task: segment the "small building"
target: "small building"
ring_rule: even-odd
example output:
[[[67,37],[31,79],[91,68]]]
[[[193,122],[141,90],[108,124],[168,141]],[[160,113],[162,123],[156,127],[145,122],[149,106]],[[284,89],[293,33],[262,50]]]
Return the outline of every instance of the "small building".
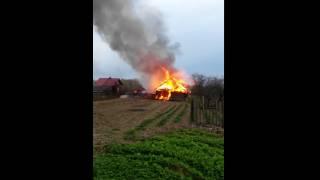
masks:
[[[114,78],[108,77],[110,78],[100,78],[96,81],[95,82],[93,90],[94,95],[95,94],[114,95],[120,95],[120,88],[123,84],[121,80],[118,78]]]

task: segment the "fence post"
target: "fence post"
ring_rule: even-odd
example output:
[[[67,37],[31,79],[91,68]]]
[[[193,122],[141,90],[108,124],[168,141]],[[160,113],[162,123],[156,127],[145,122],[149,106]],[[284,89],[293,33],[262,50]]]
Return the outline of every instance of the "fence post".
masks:
[[[200,125],[201,123],[201,106],[199,109],[199,100],[197,96],[196,101],[196,110],[197,112],[196,117],[197,125]]]
[[[221,104],[222,106],[221,101],[218,100],[217,103],[218,118],[218,127],[222,127],[223,126],[222,123],[223,120],[221,119],[223,118],[222,113],[222,108]]]
[[[214,112],[214,126],[217,126],[217,109],[215,107]]]
[[[221,102],[222,108],[221,106],[222,114],[222,128],[224,128],[224,101]]]
[[[205,120],[204,111],[203,97],[203,95],[200,100],[201,114],[201,125],[203,125]]]
[[[217,126],[220,127],[220,108],[218,100],[217,103]]]
[[[192,97],[191,98],[191,113],[190,111],[191,115],[190,113],[191,119],[192,124],[194,121],[194,101]]]

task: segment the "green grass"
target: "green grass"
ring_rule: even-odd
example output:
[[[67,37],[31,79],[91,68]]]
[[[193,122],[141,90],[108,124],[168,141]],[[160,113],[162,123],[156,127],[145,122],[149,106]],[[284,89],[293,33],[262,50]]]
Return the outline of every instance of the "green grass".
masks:
[[[158,123],[157,124],[158,127],[165,125],[176,112],[181,109],[182,106],[180,105],[175,108],[172,108],[172,111],[171,111],[165,115],[161,117]]]
[[[127,140],[135,140],[137,136],[137,132],[144,130],[145,128],[153,122],[171,112],[175,109],[176,105],[174,105],[171,109],[170,105],[165,112],[157,114],[155,117],[149,119],[145,119],[144,121],[134,128],[128,131],[124,134],[124,139]]]
[[[184,179],[208,179],[219,180],[224,179],[224,139],[200,130],[179,130],[179,131],[145,140],[134,144],[115,144],[107,146],[106,147],[103,153],[97,154],[94,160],[94,180],[111,179]]]
[[[142,122],[141,124],[136,127],[136,130],[144,130],[146,126],[147,126],[153,122],[154,121],[166,115],[167,114],[171,113],[175,109],[176,105],[174,106],[163,113],[159,113],[158,115],[151,119],[147,119]]]

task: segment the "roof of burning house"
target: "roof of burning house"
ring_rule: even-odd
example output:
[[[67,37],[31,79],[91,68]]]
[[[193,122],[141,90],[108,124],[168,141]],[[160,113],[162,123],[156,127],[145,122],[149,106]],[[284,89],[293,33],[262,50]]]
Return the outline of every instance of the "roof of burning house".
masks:
[[[110,78],[100,78],[95,82],[95,86],[101,87],[102,86],[112,86],[123,85],[122,81],[118,78],[114,78],[108,77]]]

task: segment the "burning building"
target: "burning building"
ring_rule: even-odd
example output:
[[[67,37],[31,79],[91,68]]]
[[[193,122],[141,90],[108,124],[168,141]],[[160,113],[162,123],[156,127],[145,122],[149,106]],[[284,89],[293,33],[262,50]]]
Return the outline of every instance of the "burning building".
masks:
[[[145,6],[136,6],[133,4],[137,1],[127,0],[93,0],[93,22],[95,30],[99,33],[104,41],[109,44],[110,48],[119,54],[119,56],[133,68],[138,74],[140,76],[139,80],[149,93],[155,93],[155,98],[161,100],[171,100],[178,95],[185,97],[190,93],[187,83],[190,84],[190,81],[185,80],[185,76],[181,76],[181,72],[174,68],[175,57],[175,53],[179,51],[179,43],[171,43],[166,33],[166,28],[161,15],[155,8]]]
[[[161,82],[159,86],[155,89],[155,99],[164,100],[172,100],[185,99],[190,93],[189,87],[188,86],[184,81],[183,79],[176,79],[179,77],[176,77],[172,74],[166,69],[162,67],[161,67],[165,74],[165,80]]]

